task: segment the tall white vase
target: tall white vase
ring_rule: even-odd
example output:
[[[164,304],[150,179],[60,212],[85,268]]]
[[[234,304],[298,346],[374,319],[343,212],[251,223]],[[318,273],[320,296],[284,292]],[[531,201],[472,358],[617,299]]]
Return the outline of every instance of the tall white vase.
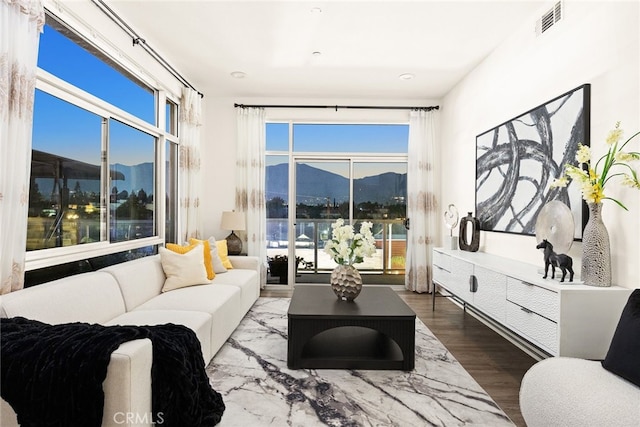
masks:
[[[589,203],[589,218],[583,233],[582,247],[583,251],[582,258],[581,279],[586,285],[602,287],[606,287],[611,286],[611,263],[609,235],[601,216],[602,203]]]

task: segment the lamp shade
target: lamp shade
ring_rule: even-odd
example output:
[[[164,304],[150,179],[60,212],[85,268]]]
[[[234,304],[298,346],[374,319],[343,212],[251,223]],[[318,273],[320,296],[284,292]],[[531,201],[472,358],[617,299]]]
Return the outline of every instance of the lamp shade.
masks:
[[[229,211],[224,211],[222,214],[221,225],[221,229],[226,230],[245,230],[246,226],[245,221],[245,214],[241,212]]]

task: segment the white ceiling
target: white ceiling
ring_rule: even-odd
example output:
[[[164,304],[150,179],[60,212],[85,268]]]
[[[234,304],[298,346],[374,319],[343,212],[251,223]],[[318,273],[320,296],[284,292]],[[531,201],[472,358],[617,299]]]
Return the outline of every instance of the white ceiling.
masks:
[[[107,4],[193,85],[207,96],[252,97],[281,97],[393,99],[437,99],[444,95],[510,34],[523,25],[534,31],[536,17],[554,3],[547,0],[515,1],[450,0],[446,1],[303,1],[228,1],[107,0]],[[246,78],[236,79],[229,74],[235,71],[246,72]],[[400,80],[399,74],[413,73],[413,80]]]

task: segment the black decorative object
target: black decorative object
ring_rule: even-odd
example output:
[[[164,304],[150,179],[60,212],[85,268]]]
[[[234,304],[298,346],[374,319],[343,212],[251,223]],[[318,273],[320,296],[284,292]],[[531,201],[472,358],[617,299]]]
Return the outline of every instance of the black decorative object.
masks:
[[[537,216],[545,204],[553,200],[559,200],[569,207],[575,219],[574,238],[581,239],[583,228],[587,218],[586,205],[582,201],[579,184],[573,182],[563,188],[549,188],[551,182],[563,175],[565,164],[574,162],[578,144],[590,146],[590,84],[585,84],[539,106],[476,137],[476,214],[480,221],[482,230],[534,235]]]
[[[459,249],[466,251],[475,252],[479,250],[480,230],[480,223],[478,218],[473,217],[472,212],[468,212],[468,215],[460,220],[459,239]],[[467,242],[468,235],[467,230],[467,226],[471,226],[471,241]]]
[[[545,273],[543,277],[546,279],[548,275],[548,269],[551,265],[552,273],[552,279],[555,279],[555,268],[558,267],[562,272],[562,277],[560,282],[564,282],[568,270],[570,276],[569,281],[573,282],[574,272],[572,268],[572,258],[565,254],[556,254],[553,250],[553,245],[548,240],[544,239],[541,243],[536,246],[537,249],[544,249]]]

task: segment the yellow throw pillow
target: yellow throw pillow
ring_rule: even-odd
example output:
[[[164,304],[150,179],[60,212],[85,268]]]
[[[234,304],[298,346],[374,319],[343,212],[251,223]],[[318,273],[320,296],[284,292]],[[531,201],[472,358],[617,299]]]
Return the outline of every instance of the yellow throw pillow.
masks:
[[[228,269],[233,269],[233,264],[232,266],[231,262],[228,257],[228,251],[227,244],[226,240],[216,240],[216,244],[220,258],[222,261],[223,266]]]
[[[190,238],[189,243],[191,247],[191,245],[204,244],[204,262],[207,273],[207,278],[212,281],[215,277],[215,272],[213,268],[211,249],[210,244],[208,240],[199,240],[194,238]]]
[[[189,286],[198,285],[209,283],[203,261],[204,253],[204,245],[195,245],[194,247],[182,254],[159,246],[159,251],[162,267],[166,277],[162,292],[169,291]]]

